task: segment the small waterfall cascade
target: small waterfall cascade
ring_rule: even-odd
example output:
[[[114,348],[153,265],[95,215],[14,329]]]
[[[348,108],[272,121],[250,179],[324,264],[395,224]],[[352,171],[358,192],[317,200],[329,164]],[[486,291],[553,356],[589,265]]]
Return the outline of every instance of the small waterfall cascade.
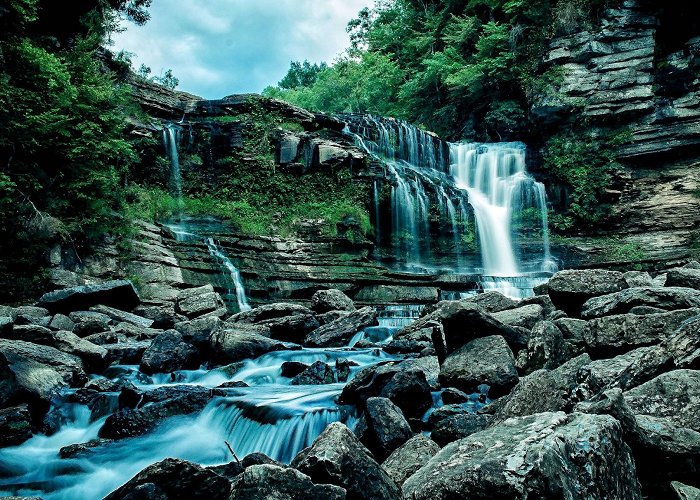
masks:
[[[239,270],[225,253],[223,248],[213,237],[207,236],[202,236],[194,232],[198,229],[191,228],[184,220],[177,223],[165,224],[172,232],[175,237],[176,241],[197,241],[205,244],[210,255],[222,267],[222,282],[227,286],[227,292],[222,294],[223,297],[227,302],[236,304],[237,311],[242,312],[249,311],[251,307],[248,302],[244,284]]]
[[[178,148],[179,141],[182,130],[181,127],[173,123],[165,123],[163,130],[163,142],[166,154],[170,163],[170,169],[168,182],[169,192],[172,197],[179,201],[182,199],[182,180],[180,168]]]

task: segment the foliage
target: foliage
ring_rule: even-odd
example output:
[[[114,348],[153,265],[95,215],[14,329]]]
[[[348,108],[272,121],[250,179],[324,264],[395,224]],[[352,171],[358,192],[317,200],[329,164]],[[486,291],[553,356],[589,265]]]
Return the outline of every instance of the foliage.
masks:
[[[288,90],[300,87],[310,87],[317,81],[318,74],[327,69],[328,65],[324,62],[311,64],[307,59],[303,63],[296,61],[291,62],[289,71],[278,84],[279,88]]]

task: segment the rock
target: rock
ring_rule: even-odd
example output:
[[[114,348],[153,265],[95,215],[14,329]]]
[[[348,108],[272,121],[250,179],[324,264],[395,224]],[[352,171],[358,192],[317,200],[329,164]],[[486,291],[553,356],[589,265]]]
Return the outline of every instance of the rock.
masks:
[[[210,337],[212,355],[217,361],[228,363],[257,357],[268,352],[287,349],[290,348],[283,343],[268,338],[253,332],[247,330],[245,326],[238,328],[215,331]]]
[[[72,332],[82,337],[85,337],[92,334],[103,332],[109,330],[109,326],[112,321],[110,317],[102,313],[89,311],[76,311],[70,313],[69,318],[74,324]]]
[[[335,382],[335,379],[333,371],[331,367],[322,361],[317,361],[311,365],[293,378],[290,383],[290,385],[315,385],[330,384]]]
[[[521,372],[526,374],[540,368],[551,369],[555,368],[569,359],[570,355],[561,332],[554,323],[547,321],[542,321],[534,327],[526,349],[520,351],[518,355],[516,366]]]
[[[270,499],[281,500],[293,500],[301,498],[312,500],[342,500],[346,498],[345,490],[337,486],[326,484],[315,485],[308,476],[292,468],[284,468],[273,465],[263,464],[248,467],[238,476],[233,480],[230,498],[238,500],[266,500]]]
[[[666,418],[678,426],[688,428],[700,432],[700,370],[675,370],[660,375],[652,380],[623,393],[625,400],[635,415],[646,415]]]
[[[602,316],[628,313],[631,308],[638,306],[650,306],[666,310],[686,309],[700,307],[700,290],[688,288],[675,287],[639,288],[631,288],[618,292],[590,299],[582,307],[582,318],[593,318]]]
[[[635,287],[652,287],[655,285],[654,281],[651,276],[647,272],[635,271],[624,272],[623,276],[626,282],[630,288]]]
[[[444,404],[460,404],[469,401],[469,395],[460,390],[453,388],[449,387],[442,390],[441,394],[441,398]]]
[[[281,375],[284,377],[292,378],[297,376],[309,367],[309,365],[304,363],[293,361],[282,362],[281,369]]]
[[[4,337],[8,333],[12,331],[14,323],[10,316],[0,316],[0,336]]]
[[[304,449],[293,459],[291,466],[306,474],[317,484],[334,484],[346,489],[348,498],[363,499],[388,499],[397,500],[401,498],[400,490],[348,428],[342,424],[337,422],[329,425],[313,443],[311,447]]]
[[[139,365],[146,350],[151,345],[151,341],[147,341],[133,342],[129,341],[112,344],[104,344],[103,346],[107,351],[107,359],[112,363],[127,365]]]
[[[583,402],[577,404],[574,409],[577,412],[602,415],[609,415],[616,419],[622,427],[624,439],[635,444],[639,439],[640,435],[636,417],[625,401],[622,391],[618,388],[604,391],[590,400]]]
[[[405,303],[414,304],[436,302],[439,300],[439,291],[437,287],[419,286],[381,285],[368,285],[359,290],[354,296],[354,300],[361,303],[382,304],[388,304]]]
[[[393,452],[381,465],[388,475],[396,484],[400,486],[413,474],[424,465],[439,451],[440,447],[433,441],[420,433],[407,441]]]
[[[118,280],[98,284],[78,286],[46,293],[39,300],[37,305],[46,308],[52,313],[65,313],[73,311],[88,309],[92,306],[100,304],[123,310],[130,310],[139,304],[140,298],[134,286],[130,281]]]
[[[175,312],[182,314],[191,319],[210,313],[226,306],[219,294],[215,292],[212,285],[206,285],[201,287],[186,289],[179,292],[176,301]]]
[[[518,382],[518,376],[515,366],[515,358],[502,336],[493,335],[493,336],[477,338],[466,344],[456,351],[448,355],[441,369],[439,379],[443,386],[455,387],[468,393],[474,392],[480,384],[487,384],[490,388],[490,394],[493,398],[506,393]]]
[[[466,412],[449,416],[438,421],[432,430],[431,437],[441,448],[451,442],[465,438],[477,432],[484,430],[490,425],[492,418],[490,415],[478,415],[473,413]]]
[[[259,323],[266,325],[269,329],[270,337],[282,341],[288,342],[301,343],[307,335],[318,328],[320,324],[316,317],[310,314],[300,314],[278,318],[273,320],[269,320]]]
[[[0,406],[8,406],[28,403],[35,422],[39,421],[48,410],[52,399],[58,394],[61,389],[67,385],[61,374],[51,367],[16,354],[7,356],[0,351]]]
[[[577,414],[568,415],[558,412],[514,418],[446,446],[402,485],[404,498],[442,500],[455,498],[492,499],[496,491],[500,498],[563,498],[575,492],[575,498],[611,498],[642,499],[631,452],[623,440],[619,422],[608,416]]]
[[[615,386],[621,375],[643,356],[655,348],[653,347],[642,347],[610,359],[603,359],[592,361],[580,369],[578,377],[582,386],[578,389],[587,397],[597,394],[609,386]]]
[[[79,443],[62,447],[59,451],[59,457],[63,459],[79,458],[87,456],[94,452],[95,448],[99,448],[113,441],[105,439],[93,439],[84,443]]]
[[[241,463],[244,468],[249,467],[253,465],[273,465],[279,467],[288,467],[288,465],[284,464],[273,459],[263,453],[259,452],[254,452],[247,455],[242,459]]]
[[[629,288],[623,274],[619,272],[595,269],[587,270],[563,270],[554,274],[547,284],[548,294],[556,308],[564,311],[570,316],[579,317],[581,313],[581,308],[584,303],[591,298],[616,292]]]
[[[535,304],[541,306],[544,317],[551,321],[555,321],[549,317],[554,313],[565,315],[564,311],[557,311],[548,294],[542,295],[536,295],[532,297],[528,297],[521,300],[518,304],[518,306],[534,305]]]
[[[82,362],[78,357],[64,353],[52,347],[16,340],[0,340],[0,353],[4,355],[9,363],[32,361],[49,368],[53,371],[58,373],[65,383],[71,386],[75,387],[83,385],[88,379],[83,369]],[[54,378],[52,374],[50,378]]]
[[[464,302],[470,302],[478,305],[485,311],[491,313],[495,313],[518,307],[519,303],[516,301],[505,296],[499,292],[495,291],[487,291],[461,300]]]
[[[114,321],[118,323],[122,322],[126,322],[142,328],[148,328],[152,327],[154,320],[124,311],[100,304],[90,308],[90,311],[101,313],[109,317]]]
[[[401,363],[389,362],[363,368],[355,376],[343,389],[340,398],[340,402],[346,404],[354,404],[362,408],[368,398],[376,396],[388,398],[401,409],[404,414],[410,417],[420,417],[433,405],[431,390],[424,372],[419,368]]]
[[[226,324],[230,325],[238,323],[245,324],[254,324],[263,322],[267,320],[296,315],[312,315],[313,311],[306,307],[301,305],[290,303],[274,303],[257,307],[249,311],[239,313],[232,316],[226,320]]]
[[[212,333],[222,328],[223,322],[218,317],[202,317],[187,321],[178,322],[174,325],[173,329],[179,332],[182,336],[182,341],[195,346],[205,357],[210,351],[210,338]]]
[[[32,419],[27,403],[13,407],[0,409],[0,447],[16,446],[29,439],[32,435]]]
[[[201,360],[199,352],[195,347],[183,341],[183,336],[175,330],[168,330],[157,337],[145,351],[142,356],[139,369],[144,373],[148,374],[161,373],[171,373],[178,370],[191,370],[199,368]]]
[[[330,311],[325,313],[319,314],[316,315],[316,318],[320,325],[324,325],[336,320],[347,316],[351,311]]]
[[[571,353],[575,355],[583,353],[585,351],[586,345],[583,337],[583,333],[587,323],[587,321],[573,318],[559,318],[553,322],[561,331],[565,342],[567,345]]]
[[[137,488],[150,483],[154,485],[169,498],[182,498],[208,500],[228,500],[231,484],[229,480],[196,464],[175,458],[168,458],[162,461],[149,466],[144,469],[125,484],[107,496],[104,500],[120,500],[133,493]],[[153,498],[149,496],[140,498]]]
[[[160,422],[169,417],[189,414],[201,411],[213,397],[226,394],[219,390],[212,390],[198,386],[193,386],[193,390],[179,394],[168,391],[162,391],[162,395],[167,395],[163,400],[156,391],[151,391],[144,396],[143,404],[150,402],[154,403],[135,409],[126,408],[110,415],[100,429],[98,434],[100,438],[115,439],[120,439],[142,435],[154,429]]]
[[[665,352],[673,359],[674,363],[677,368],[687,368],[700,369],[700,316],[696,316],[687,320],[680,326],[676,332],[663,341],[661,345]]]
[[[682,287],[700,290],[700,269],[692,268],[676,268],[668,271],[667,274],[666,286],[671,287]]]
[[[68,316],[59,313],[59,314],[54,315],[48,327],[54,330],[59,330],[72,332],[74,328],[75,324]]]
[[[538,304],[531,304],[494,313],[491,315],[496,319],[502,323],[509,326],[514,327],[516,326],[531,329],[544,318],[543,308]]]
[[[357,363],[348,360],[344,358],[337,358],[335,364],[336,376],[338,382],[346,382],[350,376],[352,366],[357,366]]]
[[[400,446],[412,437],[413,433],[401,410],[388,399],[381,397],[373,397],[366,400],[364,416],[364,428],[362,432],[355,432],[360,440],[372,453],[375,458],[381,462]]]
[[[164,303],[166,304],[154,305],[140,305],[133,309],[134,314],[144,317],[153,321],[152,327],[160,329],[172,329],[176,323],[187,320],[186,317],[175,312],[175,308],[174,303]]]
[[[672,481],[671,486],[674,492],[676,493],[678,500],[700,500],[700,489],[690,486],[684,484],[677,481]]]
[[[314,293],[311,299],[311,309],[315,312],[320,314],[332,311],[353,311],[356,309],[352,300],[340,290],[334,289],[330,289],[328,290],[320,290]]]
[[[306,336],[304,341],[304,345],[315,347],[337,347],[345,345],[355,334],[365,327],[378,325],[377,310],[371,307],[365,307],[361,309],[353,312],[348,315],[318,328]]]
[[[48,326],[48,324],[43,324],[46,322],[46,318],[50,316],[49,312],[46,308],[31,306],[22,306],[11,309],[10,316],[15,323],[20,325],[35,324],[42,326]]]

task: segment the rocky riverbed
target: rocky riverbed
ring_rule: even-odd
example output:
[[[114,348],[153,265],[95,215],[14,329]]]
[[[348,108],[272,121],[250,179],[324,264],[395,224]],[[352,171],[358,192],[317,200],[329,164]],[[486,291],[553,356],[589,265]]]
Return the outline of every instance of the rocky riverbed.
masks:
[[[339,290],[319,290],[308,304],[274,303],[231,315],[212,286],[179,289],[169,308],[144,304],[130,281],[115,281],[49,292],[33,306],[0,307],[0,494],[49,498],[165,499],[170,498],[334,498],[444,499],[461,498],[700,498],[700,263],[691,263],[656,276],[593,269],[561,271],[535,290],[537,295],[517,302],[493,291],[454,301],[443,301],[419,307],[361,308]]]

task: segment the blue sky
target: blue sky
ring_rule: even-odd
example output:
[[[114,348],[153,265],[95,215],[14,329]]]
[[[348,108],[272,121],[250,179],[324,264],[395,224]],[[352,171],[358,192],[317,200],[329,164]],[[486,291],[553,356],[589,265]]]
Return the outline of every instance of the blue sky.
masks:
[[[158,75],[170,68],[180,82],[178,89],[208,98],[217,98],[236,93],[259,92],[268,85],[274,85],[286,74],[290,61],[307,59],[312,62],[331,61],[350,44],[344,28],[362,7],[374,5],[371,0],[153,0],[150,21],[140,28],[126,22],[126,31],[113,35],[113,51],[125,50],[134,54],[132,60],[136,69],[143,63],[152,68],[152,74]]]

